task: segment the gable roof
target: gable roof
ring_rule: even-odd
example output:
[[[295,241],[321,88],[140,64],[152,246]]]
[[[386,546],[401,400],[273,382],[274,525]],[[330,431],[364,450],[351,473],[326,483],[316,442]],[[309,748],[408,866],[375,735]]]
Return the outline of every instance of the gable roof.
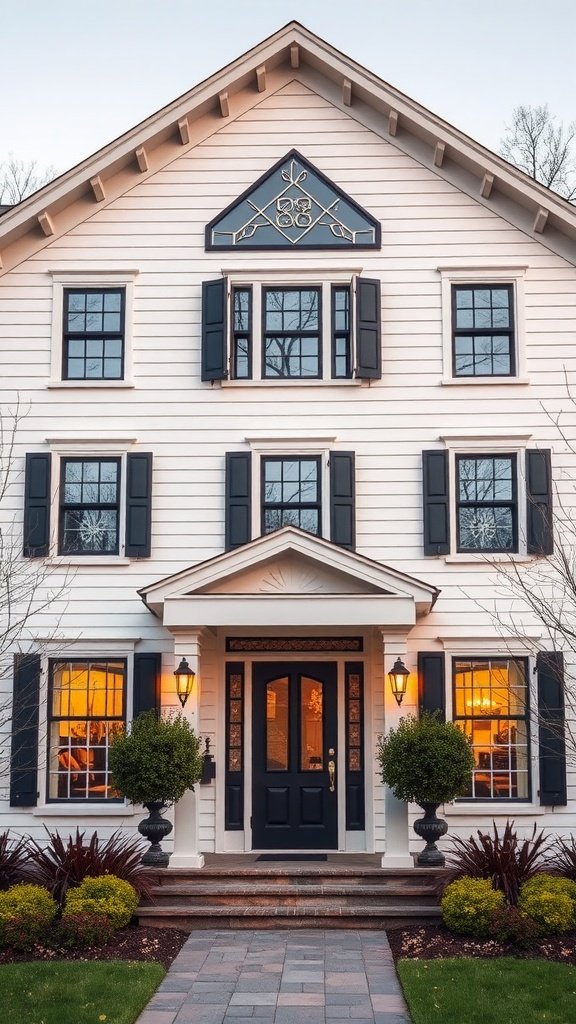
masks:
[[[237,117],[278,85],[279,74],[297,77],[366,126],[559,255],[576,264],[576,209],[563,199],[328,44],[294,20],[243,55],[4,214],[0,220],[0,272],[8,270],[118,196],[218,130],[223,120]]]

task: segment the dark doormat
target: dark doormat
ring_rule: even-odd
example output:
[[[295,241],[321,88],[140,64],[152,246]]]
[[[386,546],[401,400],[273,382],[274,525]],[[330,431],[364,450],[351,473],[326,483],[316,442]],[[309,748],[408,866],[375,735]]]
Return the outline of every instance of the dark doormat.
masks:
[[[293,861],[310,861],[323,862],[327,861],[327,854],[286,854],[280,853],[278,854],[264,854],[260,855],[255,859],[258,861],[272,862]]]

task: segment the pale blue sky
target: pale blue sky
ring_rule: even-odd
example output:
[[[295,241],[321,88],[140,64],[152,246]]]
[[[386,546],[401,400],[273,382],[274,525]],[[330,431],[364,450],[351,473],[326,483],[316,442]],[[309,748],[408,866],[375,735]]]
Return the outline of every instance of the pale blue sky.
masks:
[[[0,9],[0,161],[8,155],[54,165],[60,173],[98,149],[294,18],[410,96],[494,150],[515,105],[545,103],[564,121],[576,120],[576,0],[424,0],[179,0],[3,0]]]

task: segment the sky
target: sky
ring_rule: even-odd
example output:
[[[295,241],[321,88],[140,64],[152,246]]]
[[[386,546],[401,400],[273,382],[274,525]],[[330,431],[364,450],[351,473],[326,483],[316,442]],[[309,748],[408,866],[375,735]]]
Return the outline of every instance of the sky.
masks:
[[[290,21],[297,20],[391,84],[493,150],[497,148],[515,106],[547,104],[562,122],[576,121],[576,0],[427,0],[169,0],[4,0],[0,0],[0,163],[9,156],[53,166],[59,174],[102,147]]]

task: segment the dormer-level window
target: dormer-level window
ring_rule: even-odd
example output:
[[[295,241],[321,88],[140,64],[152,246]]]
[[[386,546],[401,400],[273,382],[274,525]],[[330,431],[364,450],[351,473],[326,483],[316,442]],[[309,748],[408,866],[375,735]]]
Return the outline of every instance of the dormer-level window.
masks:
[[[514,304],[513,286],[509,284],[486,284],[477,285],[465,284],[452,285],[453,372],[455,377],[502,377],[515,375]]]
[[[63,333],[63,371],[62,376],[64,380],[122,380],[124,373],[124,339],[125,297],[124,288],[66,288],[64,292]]]

